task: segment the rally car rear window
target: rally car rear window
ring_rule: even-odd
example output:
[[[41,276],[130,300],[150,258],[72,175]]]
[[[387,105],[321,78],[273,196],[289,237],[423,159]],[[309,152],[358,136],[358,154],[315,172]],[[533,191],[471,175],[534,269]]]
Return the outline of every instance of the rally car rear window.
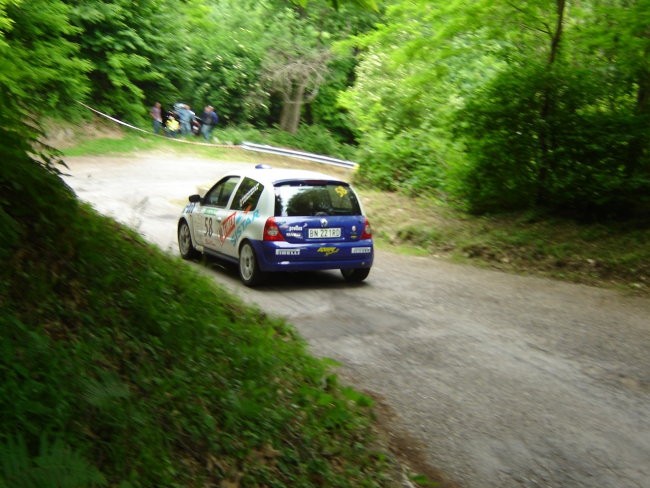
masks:
[[[341,182],[321,181],[309,181],[299,180],[279,183],[275,185],[275,216],[306,216],[329,215],[361,215],[360,205],[355,194],[347,184]]]

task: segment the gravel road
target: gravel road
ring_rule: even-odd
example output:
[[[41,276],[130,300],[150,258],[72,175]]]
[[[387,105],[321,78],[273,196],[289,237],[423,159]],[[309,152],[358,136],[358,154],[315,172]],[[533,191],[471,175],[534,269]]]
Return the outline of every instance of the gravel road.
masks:
[[[243,288],[233,267],[211,260],[208,266],[194,264],[241,298],[271,314],[285,316],[307,340],[313,353],[340,361],[340,374],[360,389],[377,397],[391,414],[387,424],[396,437],[411,439],[420,459],[464,488],[519,487],[650,488],[650,300],[607,290],[456,265],[429,258],[403,256],[379,250],[370,277],[363,285],[345,285],[337,271],[279,276],[261,289]],[[176,254],[175,222],[187,196],[212,183],[222,171],[237,164],[150,153],[125,157],[68,157],[69,175],[64,178],[82,199],[90,202],[99,210],[139,230],[148,240]]]

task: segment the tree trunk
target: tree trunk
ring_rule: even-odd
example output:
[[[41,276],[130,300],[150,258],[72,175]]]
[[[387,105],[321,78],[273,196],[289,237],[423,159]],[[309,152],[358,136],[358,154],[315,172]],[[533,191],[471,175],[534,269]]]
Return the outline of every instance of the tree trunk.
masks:
[[[540,111],[540,118],[542,125],[538,133],[540,149],[540,158],[537,182],[537,203],[542,204],[548,203],[548,194],[547,187],[549,184],[550,175],[554,172],[555,163],[553,154],[552,139],[552,129],[550,125],[550,118],[552,114],[555,103],[553,86],[555,83],[554,76],[551,70],[559,52],[563,31],[563,25],[566,2],[565,0],[556,0],[556,13],[557,17],[555,27],[551,37],[551,42],[549,55],[547,63],[547,71],[551,77],[546,79],[542,100],[542,105]]]
[[[559,51],[560,42],[562,37],[563,31],[563,22],[566,4],[565,5],[565,0],[556,0],[556,12],[557,16],[555,30],[552,36],[551,43],[551,49],[550,49],[548,65],[551,66],[555,62],[557,55]]]
[[[629,148],[629,158],[626,167],[628,176],[633,176],[639,168],[642,168],[644,164],[650,164],[650,136],[648,130],[638,130],[630,141]],[[647,127],[650,120],[650,71],[646,70],[640,70],[637,81],[638,85],[635,112],[635,116],[641,126]]]
[[[292,101],[284,99],[282,105],[279,124],[282,130],[287,131],[290,124],[288,120],[291,120],[291,112],[293,105]]]
[[[295,134],[299,126],[301,117],[301,112],[304,101],[305,85],[301,84],[296,87],[289,99],[285,99],[283,103],[281,116],[280,119],[280,128],[290,133]]]

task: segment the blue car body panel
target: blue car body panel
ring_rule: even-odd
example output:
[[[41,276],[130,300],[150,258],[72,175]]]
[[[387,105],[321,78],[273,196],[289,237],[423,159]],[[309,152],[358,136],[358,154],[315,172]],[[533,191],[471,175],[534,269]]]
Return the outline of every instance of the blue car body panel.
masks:
[[[262,271],[303,271],[337,269],[369,268],[373,265],[374,250],[371,238],[352,243],[346,242],[292,244],[284,241],[275,242],[263,241],[250,241],[257,254],[259,266]]]

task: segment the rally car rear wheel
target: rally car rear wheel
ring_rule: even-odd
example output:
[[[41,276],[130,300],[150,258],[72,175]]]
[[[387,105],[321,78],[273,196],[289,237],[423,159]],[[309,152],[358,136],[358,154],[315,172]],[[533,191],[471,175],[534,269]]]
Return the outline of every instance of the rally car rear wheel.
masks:
[[[358,268],[356,269],[341,269],[341,273],[345,281],[352,283],[360,282],[366,279],[370,272],[370,268]]]
[[[239,260],[239,272],[241,280],[246,286],[253,286],[262,282],[265,274],[260,270],[254,250],[250,243],[245,242],[240,249]]]

